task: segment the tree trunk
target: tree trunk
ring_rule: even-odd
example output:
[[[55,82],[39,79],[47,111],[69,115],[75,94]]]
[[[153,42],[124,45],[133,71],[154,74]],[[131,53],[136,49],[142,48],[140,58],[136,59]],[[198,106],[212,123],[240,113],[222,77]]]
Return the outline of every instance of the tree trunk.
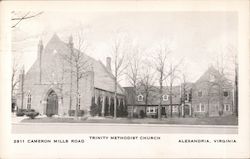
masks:
[[[161,73],[160,82],[160,100],[158,108],[158,119],[161,119],[161,115],[162,101],[162,94],[163,90],[161,89],[163,89],[162,82],[163,82],[162,78],[163,78]]]
[[[172,110],[173,112],[172,107],[172,81],[170,84],[170,117],[172,117]]]
[[[78,117],[79,102],[79,98],[78,100],[79,96],[79,69],[77,66],[76,75],[76,98],[77,96],[76,101],[75,115],[75,119],[79,118]]]
[[[234,94],[235,100],[235,115],[238,116],[238,65],[236,61],[235,63],[235,96]]]
[[[115,87],[114,100],[114,118],[117,118],[117,78],[115,78]]]

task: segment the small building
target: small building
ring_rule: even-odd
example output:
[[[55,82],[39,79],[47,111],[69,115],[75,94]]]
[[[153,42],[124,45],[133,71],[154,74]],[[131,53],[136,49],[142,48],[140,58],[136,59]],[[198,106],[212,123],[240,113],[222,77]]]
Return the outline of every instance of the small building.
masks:
[[[69,42],[63,42],[55,33],[44,48],[42,40],[38,43],[38,49],[37,58],[31,67],[26,73],[22,69],[20,76],[20,83],[17,101],[17,105],[19,109],[33,109],[41,114],[44,114],[49,116],[54,115],[72,115],[77,106],[85,115],[93,114],[91,115],[114,116],[114,94],[115,86],[114,88],[115,81],[111,69],[111,58],[107,57],[106,66],[102,64],[102,62],[98,61],[76,49],[72,37],[69,38]],[[86,65],[86,67],[80,67],[81,71],[78,75],[79,78],[76,78],[76,70],[69,59],[73,57],[72,52],[77,52],[81,53],[83,61],[78,64],[82,65]],[[118,83],[117,94],[117,110],[125,111],[125,101],[124,90]]]
[[[162,117],[169,117],[171,114],[171,105],[172,107],[172,116],[183,116],[184,114],[184,106],[181,102],[182,91],[180,86],[173,86],[172,89],[172,94],[171,96],[170,94],[169,87],[163,87],[163,95],[161,96],[159,92],[159,87],[155,86],[151,86],[147,93],[140,88],[139,87],[136,91],[133,87],[124,87],[124,88],[126,92],[126,100],[128,111],[128,116],[131,117],[143,117],[143,116],[156,118],[158,115],[158,111],[160,100],[162,100],[161,103],[162,108],[161,113],[162,113]],[[186,100],[186,104],[191,111],[191,106],[187,98]],[[188,110],[188,114],[187,112],[186,115],[190,116],[192,112]],[[171,97],[172,95],[172,100],[171,102]]]

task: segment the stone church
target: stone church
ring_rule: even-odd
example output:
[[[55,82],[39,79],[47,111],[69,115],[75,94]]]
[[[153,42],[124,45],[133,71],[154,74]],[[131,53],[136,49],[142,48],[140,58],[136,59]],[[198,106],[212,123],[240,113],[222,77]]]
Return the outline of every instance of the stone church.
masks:
[[[91,114],[91,109],[93,105],[95,105],[94,109],[98,109],[100,111],[95,115],[106,116],[114,116],[114,99],[115,81],[111,69],[111,58],[107,57],[106,62],[106,66],[100,61],[98,61],[87,55],[82,53],[84,61],[86,64],[81,73],[81,77],[74,75],[74,65],[65,57],[71,57],[72,51],[79,51],[74,46],[74,41],[72,37],[70,37],[68,42],[62,41],[55,33],[44,48],[43,43],[40,39],[38,46],[37,58],[29,70],[24,74],[25,70],[21,71],[20,80],[19,95],[17,99],[17,103],[18,109],[33,109],[41,114],[50,116],[53,115],[70,115],[70,111],[74,111],[77,105],[80,111],[87,115]],[[117,93],[117,110],[126,110],[125,105],[124,89],[118,84]]]

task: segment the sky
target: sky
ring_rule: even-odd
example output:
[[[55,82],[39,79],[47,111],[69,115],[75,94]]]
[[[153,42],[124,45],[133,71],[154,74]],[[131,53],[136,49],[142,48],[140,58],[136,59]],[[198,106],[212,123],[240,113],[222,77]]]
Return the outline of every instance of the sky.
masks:
[[[21,22],[17,27],[12,30],[12,51],[16,61],[21,65],[24,64],[27,71],[35,61],[37,54],[37,45],[39,40],[42,39],[45,46],[55,32],[63,41],[67,42],[70,35],[76,33],[81,27],[87,31],[86,38],[90,46],[87,53],[94,58],[101,61],[105,64],[106,57],[110,55],[111,49],[111,41],[117,31],[125,33],[135,43],[146,49],[147,53],[162,42],[167,41],[171,50],[171,58],[177,61],[181,59],[185,59],[185,67],[188,71],[189,81],[194,82],[206,71],[208,67],[215,63],[216,57],[228,46],[232,46],[237,47],[238,29],[238,19],[236,12],[201,12],[45,12],[37,17]],[[126,85],[125,81],[122,85]],[[147,54],[143,55],[141,56],[147,56]]]

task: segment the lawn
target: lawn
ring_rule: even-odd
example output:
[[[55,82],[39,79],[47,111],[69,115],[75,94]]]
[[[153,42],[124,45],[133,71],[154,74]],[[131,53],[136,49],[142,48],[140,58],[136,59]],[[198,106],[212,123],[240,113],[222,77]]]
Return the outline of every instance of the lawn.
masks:
[[[218,117],[190,118],[176,118],[178,117],[172,118],[164,118],[160,120],[156,119],[148,118],[139,119],[119,118],[114,119],[112,118],[92,118],[92,117],[87,119],[87,118],[76,120],[73,119],[75,118],[70,118],[56,117],[58,118],[50,117],[41,118],[29,119],[25,119],[20,122],[31,123],[104,123],[125,124],[170,124],[191,125],[238,125],[238,118],[234,116],[227,116],[225,117]]]

